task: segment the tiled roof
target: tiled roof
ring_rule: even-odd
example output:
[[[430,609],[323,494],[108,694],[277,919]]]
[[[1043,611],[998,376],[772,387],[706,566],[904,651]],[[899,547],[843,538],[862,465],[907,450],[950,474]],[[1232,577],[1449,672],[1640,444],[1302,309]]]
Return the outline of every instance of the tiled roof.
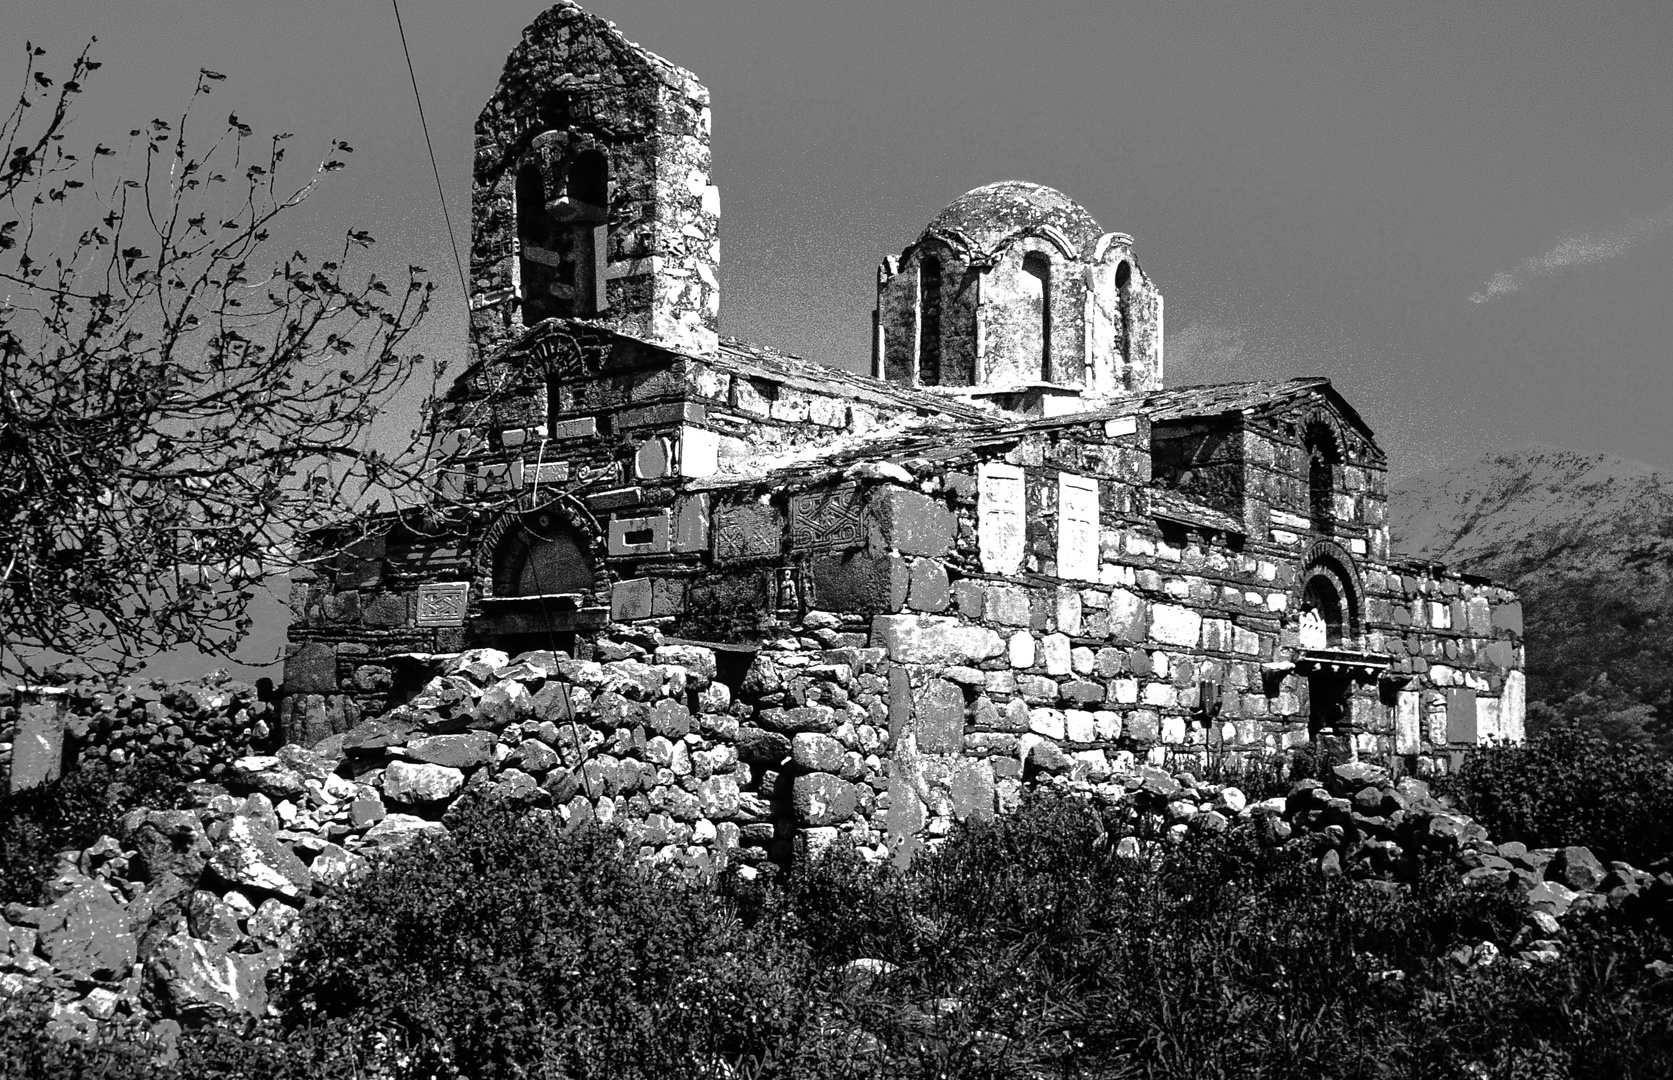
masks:
[[[800,389],[894,409],[911,409],[927,415],[943,415],[983,424],[1003,423],[1006,417],[996,409],[979,405],[932,390],[889,382],[723,336],[717,357],[695,358],[729,373],[762,378]]]

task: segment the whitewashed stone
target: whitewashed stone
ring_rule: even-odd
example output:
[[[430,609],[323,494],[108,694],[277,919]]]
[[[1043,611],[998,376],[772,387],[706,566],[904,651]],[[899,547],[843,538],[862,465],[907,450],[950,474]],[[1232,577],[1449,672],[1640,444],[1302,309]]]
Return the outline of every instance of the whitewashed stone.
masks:
[[[1047,675],[1068,675],[1071,671],[1071,643],[1066,635],[1059,633],[1046,635],[1041,642],[1042,658]]]
[[[1025,630],[1012,635],[1008,643],[1009,663],[1014,669],[1026,669],[1033,666],[1036,656],[1036,641],[1032,634]]]
[[[1054,740],[1063,740],[1067,734],[1064,714],[1060,710],[1049,708],[1036,708],[1029,710],[1029,727],[1030,731]]]
[[[886,648],[892,661],[899,663],[971,664],[1000,655],[1005,649],[1005,642],[996,632],[986,627],[962,624],[956,618],[924,615],[880,615],[873,619],[871,638],[872,646]]]
[[[1151,609],[1151,619],[1150,636],[1156,641],[1182,648],[1196,648],[1200,637],[1202,616],[1197,612],[1185,607],[1169,604],[1154,604]]]

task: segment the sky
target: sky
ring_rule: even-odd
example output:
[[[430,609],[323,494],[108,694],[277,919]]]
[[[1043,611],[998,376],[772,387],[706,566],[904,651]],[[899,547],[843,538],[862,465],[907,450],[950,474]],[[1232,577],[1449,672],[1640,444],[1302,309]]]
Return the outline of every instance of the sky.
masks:
[[[1083,204],[1105,229],[1133,234],[1138,260],[1165,293],[1168,384],[1328,375],[1376,430],[1397,478],[1532,441],[1673,466],[1673,4],[1645,2],[1126,3],[1109,0],[964,0],[656,3],[592,0],[631,39],[696,73],[713,93],[715,178],[722,198],[722,332],[864,371],[877,262],[907,245],[952,198],[983,183],[1015,178],[1055,186]],[[299,217],[298,243],[367,227],[389,269],[425,264],[440,287],[421,347],[461,367],[463,303],[391,4],[372,0],[10,0],[0,6],[0,87],[20,72],[25,39],[64,60],[96,33],[102,66],[83,95],[79,135],[110,134],[181,111],[201,66],[225,73],[203,115],[233,111],[259,131],[292,130],[295,155],[321,157],[334,136],[357,151]],[[466,243],[472,123],[539,0],[402,0],[401,12],[453,222]]]

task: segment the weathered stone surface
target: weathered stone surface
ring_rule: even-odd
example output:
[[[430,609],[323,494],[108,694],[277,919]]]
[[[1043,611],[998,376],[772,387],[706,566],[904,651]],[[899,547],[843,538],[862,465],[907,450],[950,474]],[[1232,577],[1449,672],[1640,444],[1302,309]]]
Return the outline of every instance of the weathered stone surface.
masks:
[[[224,838],[216,844],[209,860],[209,869],[229,884],[265,893],[273,893],[294,899],[305,896],[313,883],[306,868],[288,846],[280,842],[266,826],[244,814],[238,814],[227,820]]]
[[[699,810],[704,818],[718,822],[728,821],[737,816],[740,809],[741,795],[736,777],[731,774],[718,774],[698,783],[696,794]]]
[[[102,884],[84,879],[42,911],[38,928],[39,946],[58,972],[68,977],[80,979],[118,979],[125,976],[137,957],[137,943],[130,930],[126,913]]]
[[[21,706],[12,745],[12,758],[9,768],[9,790],[14,792],[34,787],[57,778],[62,770],[64,736],[66,728],[66,704],[62,694],[55,693],[38,701],[28,701]]]
[[[430,764],[415,764],[397,760],[387,767],[384,774],[383,791],[387,798],[411,804],[433,802],[450,797],[459,791],[464,782],[464,775],[459,769]]]
[[[813,827],[835,825],[853,816],[857,808],[857,796],[852,784],[828,773],[810,773],[795,777],[792,790],[792,803],[798,824]]]
[[[458,734],[425,736],[408,740],[403,748],[404,756],[415,762],[457,769],[473,768],[491,760],[496,739],[491,731],[473,731]]]
[[[998,634],[986,627],[967,625],[952,617],[920,615],[877,616],[872,622],[871,644],[887,649],[891,659],[899,663],[949,664],[972,664],[1002,654],[1006,645]]]
[[[771,731],[751,726],[741,726],[738,733],[738,754],[740,760],[752,764],[777,766],[792,754],[792,739],[779,731]]]
[[[284,688],[290,694],[326,694],[338,692],[336,646],[322,642],[304,642],[287,649],[284,671]]]
[[[949,579],[945,567],[938,560],[921,558],[913,562],[910,573],[907,606],[917,611],[938,612],[946,610],[951,602]]]
[[[945,505],[921,493],[892,485],[882,485],[875,489],[870,500],[871,513],[880,526],[885,546],[904,555],[940,557],[948,553],[957,530],[957,519]]]
[[[366,844],[386,850],[402,847],[425,834],[437,835],[446,832],[443,823],[430,821],[409,814],[393,813],[385,817],[365,833],[363,839]]]
[[[684,704],[670,699],[663,699],[651,706],[648,719],[649,726],[659,734],[671,739],[683,738],[691,729],[691,714]]]
[[[247,920],[247,931],[250,937],[263,947],[283,955],[293,949],[300,935],[301,913],[294,908],[274,899],[270,899],[263,902]]]
[[[1570,846],[1560,850],[1547,868],[1547,878],[1561,883],[1571,890],[1583,892],[1596,890],[1602,883],[1608,872],[1588,848],[1580,846]]]
[[[149,961],[146,969],[169,1013],[186,1023],[199,1024],[221,1020],[231,1015],[264,1016],[267,1008],[266,977],[275,964],[268,954],[242,955],[229,953],[223,945],[178,934],[164,940]]]
[[[1171,604],[1154,604],[1151,609],[1150,635],[1155,641],[1182,648],[1197,648],[1203,619],[1200,613],[1189,608]]]
[[[134,880],[149,881],[171,872],[188,881],[195,881],[206,865],[212,847],[197,815],[185,810],[135,810],[124,816],[122,829],[124,842],[137,853],[129,866]]]
[[[309,874],[315,882],[326,888],[337,888],[355,879],[369,868],[367,860],[361,855],[349,852],[336,843],[327,843],[308,865]]]
[[[930,679],[913,695],[914,715],[912,727],[917,739],[918,750],[927,753],[959,753],[963,746],[965,704],[963,691],[955,683],[942,679]]]
[[[512,679],[495,682],[486,688],[477,704],[476,712],[483,721],[492,724],[496,730],[534,715],[533,697],[522,682]]]
[[[537,739],[526,739],[521,742],[508,760],[519,768],[533,775],[538,775],[546,772],[560,763],[560,758],[557,752],[545,743]]]
[[[791,741],[791,756],[798,767],[811,772],[826,772],[835,773],[839,771],[843,761],[845,749],[839,741],[827,734],[809,732],[796,734]]]

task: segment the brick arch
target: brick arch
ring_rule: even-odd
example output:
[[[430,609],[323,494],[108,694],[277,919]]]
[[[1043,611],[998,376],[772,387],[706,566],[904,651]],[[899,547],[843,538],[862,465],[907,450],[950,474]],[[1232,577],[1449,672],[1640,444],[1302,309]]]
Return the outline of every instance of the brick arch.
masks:
[[[538,512],[550,513],[557,517],[560,524],[573,534],[578,544],[594,560],[594,593],[607,594],[609,581],[605,565],[606,544],[604,530],[596,518],[577,497],[567,492],[543,499],[537,504],[531,494],[522,495],[495,517],[480,538],[476,547],[472,576],[479,596],[495,597],[495,564],[515,530],[520,528],[526,516]]]

